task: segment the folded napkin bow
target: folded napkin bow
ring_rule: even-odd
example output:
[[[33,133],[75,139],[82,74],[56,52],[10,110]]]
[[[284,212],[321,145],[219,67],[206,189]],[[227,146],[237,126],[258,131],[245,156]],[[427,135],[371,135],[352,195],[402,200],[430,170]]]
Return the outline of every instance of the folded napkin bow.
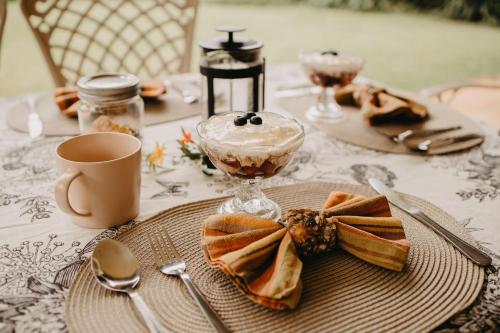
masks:
[[[428,112],[426,106],[409,99],[383,89],[370,86],[349,85],[338,90],[335,97],[340,104],[349,105],[355,105],[360,107],[363,113],[364,117],[368,119],[371,125],[377,125],[385,123],[412,123],[422,121],[428,119]]]
[[[66,115],[70,117],[77,117],[78,113],[79,99],[77,87],[59,87],[55,89],[54,94],[56,104],[61,112]],[[145,83],[140,85],[140,94],[145,101],[157,99],[157,98],[166,93],[166,86],[162,83]]]
[[[244,215],[212,215],[203,223],[202,238],[202,247],[208,263],[228,275],[245,296],[257,303],[272,309],[290,309],[295,307],[299,302],[302,286],[300,278],[302,268],[302,262],[299,257],[313,255],[328,251],[336,246],[365,261],[392,270],[399,271],[403,269],[409,250],[409,244],[406,239],[401,221],[392,217],[387,199],[383,196],[367,198],[342,192],[332,192],[324,205],[323,211],[315,211],[307,209],[291,210],[282,218],[279,225],[276,221]]]

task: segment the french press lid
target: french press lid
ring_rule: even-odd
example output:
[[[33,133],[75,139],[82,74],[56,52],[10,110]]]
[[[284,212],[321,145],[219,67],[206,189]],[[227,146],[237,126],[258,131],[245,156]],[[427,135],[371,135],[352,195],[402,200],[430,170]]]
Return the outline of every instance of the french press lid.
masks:
[[[219,50],[236,51],[234,50],[249,51],[256,50],[262,48],[263,44],[260,42],[255,40],[239,37],[235,37],[234,33],[245,31],[246,29],[242,27],[234,26],[220,26],[216,28],[216,31],[229,33],[227,36],[222,36],[209,40],[200,42],[200,47],[206,52]]]

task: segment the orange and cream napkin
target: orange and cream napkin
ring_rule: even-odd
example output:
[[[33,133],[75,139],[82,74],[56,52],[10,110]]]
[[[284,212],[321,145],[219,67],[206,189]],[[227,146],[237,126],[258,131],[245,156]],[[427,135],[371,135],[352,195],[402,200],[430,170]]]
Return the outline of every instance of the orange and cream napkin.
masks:
[[[339,104],[350,105],[354,105],[360,107],[363,113],[364,117],[368,119],[371,125],[376,125],[388,123],[393,123],[404,124],[420,122],[425,120],[429,117],[427,107],[413,100],[404,97],[381,88],[376,88],[371,86],[349,85],[336,91],[335,97]]]
[[[78,113],[79,99],[77,87],[59,87],[55,89],[54,94],[56,104],[61,112],[67,116],[72,117],[77,117]],[[145,83],[140,85],[140,94],[142,98],[146,101],[153,100],[158,98],[162,95],[166,93],[166,86],[162,83]]]
[[[203,223],[202,238],[202,247],[208,263],[224,272],[249,299],[268,308],[277,309],[292,309],[299,303],[302,287],[301,279],[302,265],[301,256],[328,251],[335,246],[365,261],[387,269],[402,271],[409,251],[409,244],[406,239],[401,221],[392,216],[387,199],[383,196],[367,198],[342,192],[332,192],[326,202],[322,211],[318,212],[305,209],[289,211],[282,219],[280,225],[274,221],[245,215],[212,215]],[[314,239],[318,235],[325,239]]]

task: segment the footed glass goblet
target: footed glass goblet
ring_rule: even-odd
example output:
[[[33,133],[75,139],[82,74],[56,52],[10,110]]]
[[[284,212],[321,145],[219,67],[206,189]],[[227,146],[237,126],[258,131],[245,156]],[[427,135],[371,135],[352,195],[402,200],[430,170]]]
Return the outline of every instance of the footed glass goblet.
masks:
[[[246,113],[242,112],[231,112],[213,116],[197,125],[197,131],[200,137],[201,147],[215,166],[228,175],[242,181],[234,197],[223,202],[218,209],[219,214],[245,214],[277,220],[281,217],[281,210],[278,204],[266,197],[259,187],[261,180],[272,177],[285,167],[302,144],[304,139],[304,129],[297,121],[271,112]]]
[[[309,120],[316,122],[338,122],[345,119],[345,114],[342,110],[341,106],[335,101],[335,89],[350,84],[364,66],[364,60],[358,56],[346,54],[342,54],[332,51],[321,52],[317,51],[311,52],[304,52],[299,55],[299,58],[304,71],[308,76],[312,83],[320,87],[321,89],[318,95],[317,103],[308,109],[306,116]]]

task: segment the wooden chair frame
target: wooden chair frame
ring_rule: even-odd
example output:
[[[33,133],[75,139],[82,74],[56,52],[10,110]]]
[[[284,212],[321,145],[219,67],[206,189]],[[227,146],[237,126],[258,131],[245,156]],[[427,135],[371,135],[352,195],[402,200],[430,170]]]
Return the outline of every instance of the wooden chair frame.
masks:
[[[5,25],[7,13],[7,9],[8,3],[7,5],[7,0],[0,0],[0,51],[1,49],[3,33]]]
[[[70,7],[75,4],[67,0],[21,0],[20,5],[23,13],[41,49],[54,81],[56,85],[61,86],[74,83],[80,76],[109,71],[123,71],[137,74],[141,79],[156,78],[175,73],[189,72],[195,21],[197,14],[197,0],[115,0],[111,1],[101,0],[94,0],[83,3],[89,7],[81,12]],[[50,40],[56,30],[71,34],[69,40],[63,45],[57,45]],[[63,15],[72,15],[77,23],[73,28],[63,27],[60,21]],[[75,50],[71,43],[74,38],[83,38],[89,42],[84,50]],[[91,34],[80,31],[82,21],[90,22],[97,26],[95,33]],[[95,45],[104,50],[100,59],[90,58],[88,50]],[[99,32],[104,31],[113,35],[114,40],[108,44],[97,39]],[[108,26],[111,18],[119,19],[124,22],[124,27],[118,31]],[[67,63],[68,54],[81,57],[78,65],[70,68]],[[105,9],[107,14],[101,21],[95,18],[94,9],[98,6]],[[135,66],[140,73],[135,73],[126,63],[132,55],[141,66]],[[117,40],[123,44],[124,54],[117,54],[110,47]],[[177,31],[183,31],[179,36],[171,37],[165,30],[167,24],[175,27]],[[160,12],[164,16],[169,18],[164,22],[158,22],[152,15],[153,9]],[[138,53],[136,43],[145,43],[148,50],[146,55]],[[124,6],[132,7],[135,16],[127,17],[121,12]],[[153,32],[160,36],[160,45],[155,45],[149,38]],[[138,37],[133,40],[129,40],[124,29],[132,29]],[[102,63],[107,57],[112,58],[117,65],[107,67]],[[142,19],[149,20],[147,31],[143,31],[138,22]],[[151,58],[147,57],[153,57],[156,62],[156,68],[163,68],[157,71],[147,66]],[[90,73],[83,69],[85,63],[91,63],[93,67],[98,69]],[[163,54],[161,50],[166,48],[173,56],[168,59]],[[62,53],[61,60],[57,60],[54,54],[56,50]],[[182,51],[178,48],[179,43],[185,44]],[[151,10],[146,8],[150,4]],[[175,17],[174,13],[181,14]]]
[[[469,88],[477,88],[496,89],[500,91],[500,85],[496,84],[491,84],[476,82],[463,82],[457,83],[447,84],[435,86],[421,90],[420,93],[423,97],[431,98],[435,97],[441,104],[449,105],[458,92],[462,89]],[[448,100],[444,101],[443,94],[447,92],[451,92],[451,95]]]
[[[497,99],[489,100],[485,101],[476,99],[470,101],[476,106],[469,105],[466,107],[460,108],[456,102],[460,92],[468,88],[479,88],[484,91],[485,90],[493,92],[495,96],[500,96],[500,84],[497,79],[486,79],[478,80],[480,79],[459,83],[440,85],[428,88],[421,91],[420,94],[425,97],[430,99],[434,99],[439,103],[451,107],[456,108],[461,112],[472,118],[496,127],[500,127],[500,110],[496,101]]]

